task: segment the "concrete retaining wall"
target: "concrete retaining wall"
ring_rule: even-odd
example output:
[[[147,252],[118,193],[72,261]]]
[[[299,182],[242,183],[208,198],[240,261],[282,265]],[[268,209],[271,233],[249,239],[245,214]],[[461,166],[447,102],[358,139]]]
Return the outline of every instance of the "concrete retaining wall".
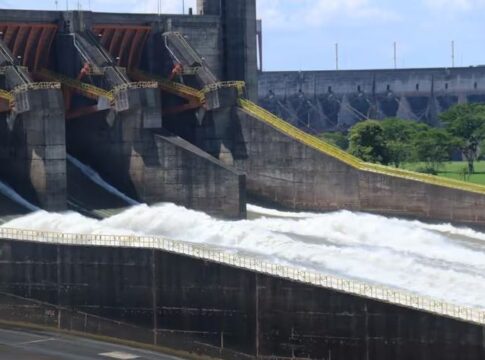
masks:
[[[472,225],[485,225],[485,194],[481,194],[448,188],[372,172],[360,171],[334,158],[312,148],[294,139],[242,110],[238,110],[238,116],[241,129],[241,135],[235,145],[236,157],[236,167],[247,174],[248,195],[257,199],[290,209],[318,211],[327,211],[344,209],[362,211],[431,220],[448,221],[456,223],[468,223]]]
[[[154,330],[161,345],[168,338],[183,339],[187,347],[187,342],[200,344],[202,349],[227,350],[221,353],[224,358],[240,358],[245,354],[262,357],[270,356],[341,360],[364,359],[382,360],[393,359],[483,359],[485,352],[484,327],[324,289],[156,250],[81,246],[62,246],[4,240],[0,240],[0,291],[38,300],[148,329]],[[107,323],[107,336],[122,337],[116,327]],[[154,339],[140,331],[137,341],[148,342]],[[12,304],[0,300],[0,315]],[[73,323],[78,327],[88,320],[92,323],[91,318],[84,318]]]

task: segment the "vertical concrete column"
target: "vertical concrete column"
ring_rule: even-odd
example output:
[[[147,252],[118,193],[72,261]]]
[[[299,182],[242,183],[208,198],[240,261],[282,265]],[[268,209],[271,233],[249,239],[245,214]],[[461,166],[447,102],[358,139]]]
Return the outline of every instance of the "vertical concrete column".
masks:
[[[221,0],[197,0],[197,14],[206,15],[220,15],[221,13]]]
[[[1,145],[7,149],[7,153],[1,157],[1,175],[20,193],[30,201],[43,208],[52,211],[65,210],[67,206],[66,193],[66,160],[65,137],[65,123],[62,94],[59,89],[36,89],[23,91],[16,94],[16,104],[26,110],[10,121],[11,128],[5,130],[6,143]]]
[[[208,111],[206,117],[211,118],[210,127],[204,127],[203,136],[203,143],[202,147],[211,154],[226,164],[232,166],[234,165],[234,139],[237,132],[234,119],[236,119],[235,108],[237,103],[238,93],[236,88],[218,88],[206,93],[206,107]]]
[[[37,203],[44,209],[54,211],[65,210],[67,206],[66,159],[65,130],[65,120],[62,95],[58,89],[28,91],[27,95],[31,104],[31,110],[19,116],[21,128],[14,128],[16,138],[21,131],[25,143],[19,143],[17,158],[21,160],[19,164],[21,172],[26,171],[24,178],[27,186],[31,185],[34,193],[33,201]]]
[[[256,0],[197,0],[197,9],[199,14],[210,15],[221,15],[224,35],[224,48],[225,80],[242,80],[246,82],[247,95],[252,101],[257,101],[257,32],[256,9]]]
[[[253,101],[257,101],[258,93],[257,54],[257,39],[256,0],[221,0],[222,21],[225,34],[224,46],[225,62],[225,72],[226,80],[241,80],[246,82],[247,97]]]

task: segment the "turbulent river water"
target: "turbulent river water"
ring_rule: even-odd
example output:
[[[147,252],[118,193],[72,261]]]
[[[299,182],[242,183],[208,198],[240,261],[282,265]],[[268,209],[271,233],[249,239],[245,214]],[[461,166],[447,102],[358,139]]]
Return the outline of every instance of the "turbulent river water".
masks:
[[[446,224],[439,225],[346,211],[319,214],[285,212],[248,205],[251,220],[227,221],[213,218],[206,214],[167,203],[152,206],[136,204],[119,214],[103,220],[90,219],[74,212],[56,213],[37,211],[6,223],[3,227],[59,231],[74,233],[159,235],[176,240],[213,245],[228,251],[248,254],[279,263],[288,264],[321,272],[388,286],[447,301],[452,303],[485,309],[485,233]],[[101,187],[106,182],[97,179]],[[100,177],[93,171],[89,176]]]

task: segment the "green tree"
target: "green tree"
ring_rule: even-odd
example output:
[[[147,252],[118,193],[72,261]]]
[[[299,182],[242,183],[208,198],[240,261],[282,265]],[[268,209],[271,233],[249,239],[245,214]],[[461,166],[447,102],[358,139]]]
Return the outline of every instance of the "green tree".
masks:
[[[384,137],[384,131],[380,123],[374,120],[368,120],[355,124],[351,129],[349,135],[349,152],[365,161],[370,162],[379,163],[387,165],[389,162],[389,149]]]
[[[480,145],[485,138],[485,105],[481,104],[461,104],[453,107],[441,115],[440,118],[446,126],[446,129],[450,134],[458,139],[458,144],[464,156],[468,163],[468,169],[469,173],[474,173],[474,162],[480,157]]]
[[[428,128],[427,130],[416,133],[413,143],[414,153],[415,159],[418,161],[425,162],[428,169],[433,169],[434,171],[445,161],[450,160],[452,151],[456,148],[456,141],[446,130],[437,128]]]
[[[333,145],[338,147],[343,150],[347,150],[349,146],[349,142],[347,137],[344,133],[340,132],[336,131],[338,132],[329,132],[321,134],[319,137],[323,140]]]
[[[414,153],[413,141],[417,133],[430,129],[427,125],[408,120],[396,118],[387,118],[380,122],[383,129],[383,134],[389,150],[389,157],[390,163],[394,164],[394,166],[399,167],[404,162],[412,161]]]

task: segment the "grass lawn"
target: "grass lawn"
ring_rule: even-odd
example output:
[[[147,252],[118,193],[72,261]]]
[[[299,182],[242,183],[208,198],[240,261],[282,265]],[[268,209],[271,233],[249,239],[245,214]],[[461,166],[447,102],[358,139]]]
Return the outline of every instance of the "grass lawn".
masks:
[[[468,167],[466,162],[445,162],[438,170],[438,176],[441,176],[464,181],[463,174],[463,169]],[[485,185],[485,161],[475,162],[475,173],[468,177],[468,175],[465,181],[483,185]],[[414,170],[425,167],[425,163],[408,163],[401,166],[405,169],[416,171]]]

